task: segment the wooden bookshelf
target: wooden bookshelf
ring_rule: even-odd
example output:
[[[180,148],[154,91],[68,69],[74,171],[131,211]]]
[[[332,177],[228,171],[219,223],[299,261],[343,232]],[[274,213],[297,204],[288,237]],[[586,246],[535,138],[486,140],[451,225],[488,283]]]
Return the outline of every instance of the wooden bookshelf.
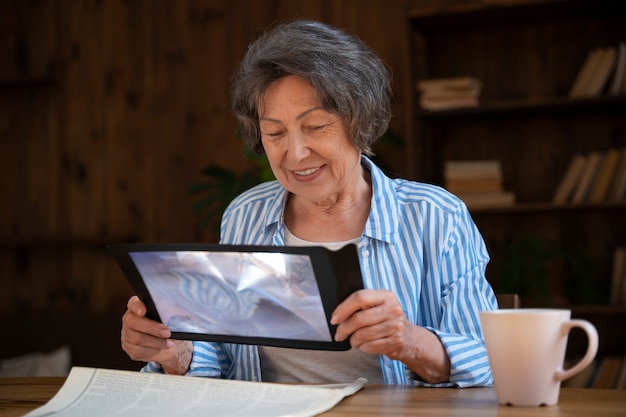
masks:
[[[602,327],[603,338],[612,337],[607,352],[626,351],[626,340],[607,335],[625,318],[626,308],[607,306],[614,247],[626,244],[626,201],[573,204],[552,204],[552,196],[573,154],[626,147],[626,94],[570,99],[568,93],[589,50],[600,46],[615,45],[626,39],[626,2],[583,0],[518,0],[520,1],[458,2],[450,1],[426,2],[427,7],[414,7],[408,11],[412,76],[406,88],[414,104],[409,114],[411,138],[407,143],[409,177],[443,186],[443,167],[446,160],[496,159],[502,162],[504,188],[517,194],[514,206],[470,210],[485,239],[492,258],[486,274],[498,292],[504,292],[498,286],[508,280],[505,267],[513,263],[511,247],[527,238],[546,247],[548,262],[562,263],[573,259],[581,265],[566,265],[560,273],[564,286],[579,285],[578,294],[562,300],[535,298],[541,306],[573,307],[576,314],[588,316]],[[421,79],[459,77],[470,76],[482,80],[480,106],[437,111],[420,109],[416,84]],[[522,292],[522,300],[534,299]]]

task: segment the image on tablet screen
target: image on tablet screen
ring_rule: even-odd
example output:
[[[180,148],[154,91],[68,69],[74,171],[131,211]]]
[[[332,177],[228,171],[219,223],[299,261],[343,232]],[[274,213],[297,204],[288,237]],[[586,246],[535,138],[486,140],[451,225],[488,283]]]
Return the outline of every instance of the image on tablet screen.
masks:
[[[130,252],[129,254],[142,277],[153,300],[162,322],[175,332],[320,341],[332,341],[311,261],[308,255],[267,252],[158,251],[154,252]]]

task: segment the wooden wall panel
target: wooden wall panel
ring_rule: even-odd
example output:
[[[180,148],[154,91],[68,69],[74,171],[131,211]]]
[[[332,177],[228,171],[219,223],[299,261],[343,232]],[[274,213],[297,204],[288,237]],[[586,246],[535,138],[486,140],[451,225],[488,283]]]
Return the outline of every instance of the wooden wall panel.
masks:
[[[103,245],[123,241],[163,242],[214,241],[218,238],[200,226],[192,211],[192,200],[187,190],[205,165],[215,164],[241,172],[250,166],[235,135],[237,124],[229,109],[228,91],[230,78],[250,42],[273,22],[295,18],[314,18],[354,31],[386,61],[394,73],[396,106],[392,129],[402,137],[405,121],[403,84],[407,74],[405,1],[361,0],[266,1],[256,0],[9,0],[0,2],[0,193],[0,324],[12,322],[16,313],[24,318],[23,343],[0,349],[0,357],[36,347],[37,317],[55,315],[54,323],[61,323],[60,336],[78,331],[69,316],[95,315],[104,329],[116,328],[131,290]],[[398,175],[404,173],[403,149],[379,147],[379,158]],[[101,366],[110,353],[99,352],[83,364]],[[119,342],[112,339],[106,349],[118,350]],[[121,361],[124,353],[115,352]]]

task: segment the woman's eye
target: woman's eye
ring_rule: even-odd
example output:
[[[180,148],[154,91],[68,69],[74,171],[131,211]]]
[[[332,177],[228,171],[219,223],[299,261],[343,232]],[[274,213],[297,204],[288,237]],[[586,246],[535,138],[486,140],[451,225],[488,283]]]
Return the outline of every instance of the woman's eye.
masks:
[[[327,125],[325,124],[321,125],[313,125],[306,128],[310,131],[316,132],[314,131],[320,131],[324,129]]]

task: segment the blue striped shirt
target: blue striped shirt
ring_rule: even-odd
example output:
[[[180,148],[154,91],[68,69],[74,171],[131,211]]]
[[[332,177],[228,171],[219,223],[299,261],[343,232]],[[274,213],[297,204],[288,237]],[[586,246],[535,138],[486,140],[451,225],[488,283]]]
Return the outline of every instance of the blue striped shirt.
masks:
[[[489,258],[484,242],[467,209],[461,200],[440,187],[401,179],[389,179],[369,158],[361,157],[364,168],[371,172],[372,190],[371,210],[358,246],[358,250],[365,288],[391,290],[397,295],[410,322],[428,329],[440,338],[450,358],[451,368],[449,382],[429,385],[402,363],[381,355],[380,360],[385,384],[412,384],[422,386],[451,386],[464,387],[492,384],[492,376],[479,323],[479,311],[498,308],[495,295],[484,274]],[[221,230],[221,244],[284,245],[285,226],[282,219],[289,193],[276,181],[261,184],[243,193],[230,204],[223,216]],[[194,342],[194,350],[189,375],[261,381],[258,352],[255,346],[217,343]],[[143,370],[160,372],[160,365],[150,362]]]

